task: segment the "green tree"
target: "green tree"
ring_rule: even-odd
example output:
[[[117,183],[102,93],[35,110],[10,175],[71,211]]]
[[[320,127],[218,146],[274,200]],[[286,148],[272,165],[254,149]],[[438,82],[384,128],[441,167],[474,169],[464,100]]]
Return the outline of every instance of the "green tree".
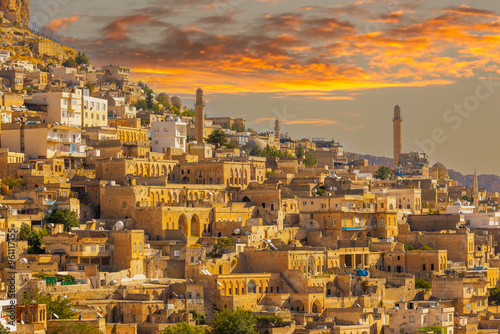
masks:
[[[211,334],[252,334],[256,333],[255,329],[257,320],[253,315],[251,311],[239,309],[233,312],[226,310],[221,311],[216,313],[213,321],[211,325]]]
[[[226,148],[231,149],[239,148],[239,145],[234,142],[229,142],[226,146]]]
[[[201,334],[205,333],[205,329],[202,327],[197,327],[190,325],[186,322],[182,322],[177,324],[173,326],[166,327],[161,333],[162,334]]]
[[[200,324],[204,323],[205,319],[205,315],[200,313],[196,310],[192,309],[194,310],[188,311],[193,315],[193,319],[196,321],[196,325],[200,325]]]
[[[254,156],[259,157],[263,156],[263,153],[261,149],[256,145],[252,147],[252,149],[249,154],[251,155],[249,156]]]
[[[227,142],[227,140],[225,132],[221,130],[217,129],[216,129],[207,137],[206,141],[207,143],[216,145],[216,147],[221,146],[225,146]]]
[[[380,166],[378,170],[375,172],[374,177],[380,180],[384,180],[391,177],[393,173],[392,174],[392,170],[388,167],[384,166]]]
[[[67,210],[61,210],[57,209],[50,215],[48,219],[51,223],[58,224],[63,224],[66,231],[70,231],[71,227],[75,227],[79,226],[79,220],[78,215],[74,212],[70,210],[66,209]]]
[[[420,250],[425,251],[433,250],[433,248],[427,245],[425,245],[421,247]]]
[[[77,56],[75,58],[75,62],[79,65],[86,65],[90,64],[90,62],[88,56],[82,53],[78,52]]]
[[[66,67],[77,68],[78,66],[78,64],[74,58],[67,58],[62,64],[62,66]]]
[[[304,165],[308,167],[313,167],[317,165],[317,160],[313,154],[311,152],[303,161]]]
[[[4,327],[4,326],[0,324],[0,334],[7,334],[11,333],[9,329]]]
[[[461,197],[461,200],[464,200],[468,202],[473,203],[473,197],[466,195],[465,195]]]
[[[299,146],[296,152],[296,157],[299,158],[303,158],[305,156],[305,152],[303,147],[301,146],[303,145],[299,145]]]
[[[117,324],[115,323],[111,331],[111,334],[118,334],[117,329]]]
[[[61,319],[68,319],[72,318],[78,314],[71,309],[75,307],[74,306],[70,299],[59,296],[57,298],[53,299],[50,294],[43,292],[38,289],[34,289],[25,291],[21,299],[20,304],[22,305],[41,304],[45,304],[47,307],[47,313],[51,318],[55,314]]]
[[[490,295],[489,299],[491,303],[496,305],[500,305],[500,286],[498,285],[490,291]]]
[[[13,176],[9,176],[2,180],[2,183],[8,187],[10,189],[14,188],[12,187],[14,186],[18,186],[23,185],[24,181],[22,178],[17,178]]]
[[[32,231],[31,228],[31,226],[26,223],[22,223],[18,236],[20,240],[25,241],[27,241]]]
[[[67,322],[65,323],[61,326],[51,331],[51,333],[56,334],[102,334],[104,333],[94,326],[91,325],[84,322],[76,322],[70,321],[72,322]]]
[[[418,289],[424,289],[428,290],[432,288],[432,286],[430,280],[424,277],[416,277],[415,280],[415,288]]]
[[[43,240],[43,236],[49,234],[45,228],[40,230],[39,229],[33,230],[31,228],[27,223],[23,223],[20,230],[19,235],[19,239],[28,242],[28,254],[44,254]]]
[[[147,109],[150,110],[154,109],[154,99],[153,94],[150,90],[150,92],[147,92],[146,96],[146,100],[145,100],[147,105]]]

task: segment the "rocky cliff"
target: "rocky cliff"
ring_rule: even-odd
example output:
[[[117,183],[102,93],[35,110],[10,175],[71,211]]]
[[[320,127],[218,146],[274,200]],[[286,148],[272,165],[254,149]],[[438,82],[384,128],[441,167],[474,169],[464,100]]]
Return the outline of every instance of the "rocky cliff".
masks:
[[[29,27],[30,14],[29,9],[29,0],[0,0],[0,16],[3,20],[3,21],[7,20],[12,23],[16,23],[20,26],[25,27]]]

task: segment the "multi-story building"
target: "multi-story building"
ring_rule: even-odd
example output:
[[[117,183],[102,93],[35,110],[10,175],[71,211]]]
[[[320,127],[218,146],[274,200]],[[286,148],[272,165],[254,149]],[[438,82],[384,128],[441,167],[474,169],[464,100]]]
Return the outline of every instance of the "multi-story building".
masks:
[[[452,334],[454,330],[454,307],[445,307],[436,302],[422,302],[418,303],[414,302],[399,302],[395,309],[385,310],[389,315],[390,319],[387,333],[395,334],[404,333],[414,333],[424,331],[431,331],[435,333],[445,333]]]
[[[10,67],[4,69],[0,69],[0,77],[3,78],[7,79],[10,85],[10,88],[15,90],[19,90],[23,89],[24,85],[24,72],[25,72],[23,68],[19,67],[10,66]]]
[[[47,123],[55,123],[69,126],[78,127],[82,127],[82,91],[74,89],[68,92],[58,92],[36,93],[33,95],[31,99],[25,101],[26,106],[31,110],[45,111],[47,114]]]
[[[104,127],[108,126],[108,101],[105,99],[90,96],[84,92],[83,101],[83,116],[82,127]]]
[[[30,157],[37,158],[64,158],[65,164],[68,168],[76,167],[86,155],[86,144],[82,141],[80,129],[76,127],[51,124],[36,124],[32,125],[16,124],[3,125],[1,136],[1,142],[2,148],[8,148],[10,151],[23,153]]]
[[[178,118],[174,118],[170,116],[165,121],[161,122],[153,122],[151,125],[151,130],[152,152],[163,152],[165,148],[169,147],[174,148],[182,149],[182,152],[186,150],[187,127],[187,123],[183,122]]]

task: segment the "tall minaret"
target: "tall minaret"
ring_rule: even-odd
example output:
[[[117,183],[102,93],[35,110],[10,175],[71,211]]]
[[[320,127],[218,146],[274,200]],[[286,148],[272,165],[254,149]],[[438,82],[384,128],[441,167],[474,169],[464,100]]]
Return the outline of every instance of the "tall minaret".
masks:
[[[477,176],[476,168],[474,173],[473,190],[473,203],[475,207],[475,210],[478,211],[479,209],[479,193]]]
[[[280,139],[280,128],[281,130],[279,120],[280,119],[276,118],[275,123],[274,132],[275,130],[275,139],[279,141]]]
[[[401,111],[399,105],[395,105],[397,106],[394,108],[393,129],[393,142],[394,164],[394,169],[399,163],[399,156],[402,152],[402,122]]]
[[[195,132],[196,140],[198,144],[204,143],[204,124],[205,118],[204,120],[205,114],[204,116],[205,103],[203,99],[203,90],[199,87],[196,93],[195,112]]]

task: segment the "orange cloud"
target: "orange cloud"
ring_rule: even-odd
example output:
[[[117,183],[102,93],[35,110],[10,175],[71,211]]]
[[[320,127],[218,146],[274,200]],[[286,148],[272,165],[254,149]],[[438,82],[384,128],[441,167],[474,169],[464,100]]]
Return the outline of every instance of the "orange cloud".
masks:
[[[358,91],[391,87],[422,87],[432,85],[449,85],[461,78],[471,77],[482,71],[500,71],[500,25],[496,13],[464,6],[446,8],[425,13],[399,8],[385,14],[368,17],[365,11],[356,18],[354,9],[377,4],[369,0],[364,6],[352,5],[337,8],[305,7],[300,11],[278,14],[261,14],[254,22],[242,30],[232,29],[238,20],[232,20],[221,30],[213,24],[210,29],[199,28],[200,19],[180,25],[161,24],[153,12],[116,18],[103,29],[104,39],[90,40],[80,48],[102,55],[106,63],[111,56],[114,61],[133,66],[132,79],[146,82],[156,90],[181,95],[191,95],[196,87],[202,86],[212,94],[273,93],[274,97],[283,99],[354,100]],[[157,42],[143,42],[132,39],[135,25],[162,27],[164,30],[155,29],[161,37]],[[363,25],[374,22],[380,28],[375,32],[363,33]]]
[[[76,16],[55,19],[49,22],[46,26],[47,29],[53,31],[57,31],[65,28],[70,24],[79,20],[80,16],[78,15],[74,15]]]

